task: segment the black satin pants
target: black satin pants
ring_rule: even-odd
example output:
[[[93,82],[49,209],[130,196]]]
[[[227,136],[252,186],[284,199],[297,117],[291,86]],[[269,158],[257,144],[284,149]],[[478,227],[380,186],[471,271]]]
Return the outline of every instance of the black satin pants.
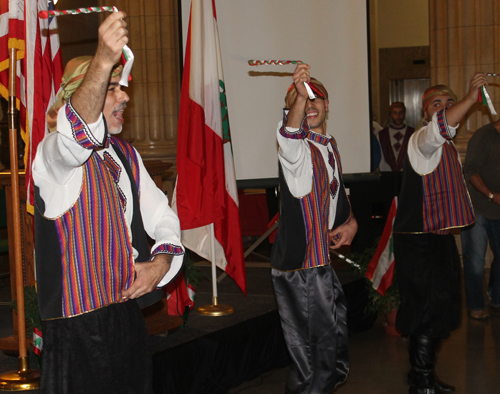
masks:
[[[346,301],[341,287],[333,268],[329,265],[310,269],[287,272],[272,269],[272,275],[273,283],[279,310],[283,332],[292,361],[292,365],[288,377],[286,387],[286,393],[293,394],[330,394],[335,387],[346,380],[349,369],[349,348],[346,315]]]

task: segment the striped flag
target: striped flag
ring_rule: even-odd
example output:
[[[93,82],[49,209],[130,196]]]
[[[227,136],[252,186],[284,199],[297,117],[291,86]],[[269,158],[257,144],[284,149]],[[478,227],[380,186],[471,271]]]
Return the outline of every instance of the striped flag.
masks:
[[[21,99],[24,99],[24,95],[21,95],[22,91],[21,86],[21,77],[22,61],[25,57],[25,25],[24,2],[20,0],[1,0],[0,7],[0,94],[7,100],[9,100],[9,53],[12,48],[17,49],[17,57],[16,106],[19,111],[21,110]],[[23,101],[23,106],[26,104]]]
[[[176,278],[167,285],[167,305],[168,315],[177,316],[183,316],[187,307],[192,310],[194,307],[194,289],[190,284],[186,285],[184,277],[182,270],[176,277]],[[193,298],[191,298],[190,292],[193,292]]]
[[[190,306],[190,309],[194,309],[195,296],[196,292],[195,288],[189,283],[187,285],[187,289],[188,295],[190,299],[192,302],[192,306]]]
[[[27,110],[26,123],[26,133],[22,135],[25,142],[25,154],[24,158],[26,171],[27,205],[28,211],[33,212],[34,190],[31,169],[38,145],[48,132],[46,117],[47,111],[54,102],[62,77],[62,59],[60,51],[59,37],[57,33],[57,21],[55,17],[44,19],[38,18],[38,12],[55,9],[51,0],[26,0],[26,54],[26,106]]]
[[[42,331],[34,327],[33,336],[33,349],[34,353],[40,356],[43,348],[43,344]]]
[[[384,296],[386,291],[392,284],[394,272],[394,261],[393,234],[392,230],[397,210],[397,197],[394,197],[384,229],[381,239],[374,255],[367,268],[366,275],[373,283],[372,287]]]
[[[8,100],[8,50],[13,47],[18,49],[18,56],[16,90],[16,103],[20,118],[21,135],[25,143],[24,161],[26,172],[27,200],[28,211],[33,213],[33,186],[31,168],[38,144],[48,132],[46,121],[46,113],[54,101],[62,76],[62,60],[57,29],[57,22],[55,18],[45,19],[38,18],[38,12],[54,8],[52,1],[42,0],[2,0],[0,18],[0,93]]]
[[[204,258],[211,260],[211,233],[208,226],[214,223],[216,265],[230,275],[246,295],[246,277],[238,205],[238,201],[223,75],[215,6],[214,0],[192,0],[185,57],[178,128],[177,169],[178,173],[175,200],[182,231],[182,241],[185,246]]]

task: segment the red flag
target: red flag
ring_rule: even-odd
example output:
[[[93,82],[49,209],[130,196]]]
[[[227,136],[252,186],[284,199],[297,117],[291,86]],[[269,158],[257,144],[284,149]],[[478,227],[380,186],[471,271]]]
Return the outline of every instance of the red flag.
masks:
[[[194,288],[189,284],[190,289],[193,294],[193,298],[191,298],[190,294],[185,282],[184,276],[182,271],[176,276],[175,280],[171,281],[167,286],[167,301],[168,315],[177,316],[181,316],[185,313],[185,308],[188,307],[192,310],[194,307]]]
[[[239,216],[237,191],[229,128],[225,90],[215,8],[215,2],[211,0],[193,0],[191,4],[191,13],[186,48],[178,128],[177,166],[178,172],[175,200],[182,231],[182,241],[184,245],[206,259],[211,260],[211,236],[209,225],[214,223],[216,264],[235,280],[242,291],[246,294],[246,278]]]
[[[57,30],[57,22],[55,18],[43,20],[38,18],[38,12],[53,8],[52,1],[43,0],[33,1],[11,0],[2,0],[0,11],[0,94],[8,99],[9,48],[14,48],[18,49],[17,56],[16,106],[19,111],[21,134],[25,144],[24,164],[25,162],[27,193],[27,209],[33,214],[33,188],[31,168],[38,144],[43,138],[48,130],[46,124],[46,113],[54,101],[62,76],[62,61]]]
[[[52,1],[40,0],[36,2],[26,2],[26,39],[27,47],[25,63],[26,95],[26,133],[22,135],[25,142],[25,153],[24,157],[26,173],[27,201],[28,211],[33,212],[34,193],[31,169],[38,145],[48,132],[46,117],[47,111],[54,102],[62,77],[62,60],[60,52],[59,37],[57,31],[57,18],[42,19],[38,17],[38,12],[54,9]]]
[[[43,347],[43,342],[42,331],[34,327],[33,336],[33,349],[34,353],[38,356],[41,356],[42,351]]]
[[[20,110],[21,102],[21,91],[21,82],[20,78],[21,74],[22,64],[21,60],[25,58],[25,27],[24,2],[19,0],[1,0],[0,7],[0,93],[7,101],[9,98],[9,54],[11,48],[17,49],[17,64],[16,97],[17,97],[16,104],[17,109]]]
[[[394,197],[391,206],[381,239],[374,255],[367,268],[366,276],[372,281],[373,285],[372,287],[384,296],[386,291],[391,285],[393,280],[395,259],[394,261],[393,234],[392,230],[397,210],[397,197]]]

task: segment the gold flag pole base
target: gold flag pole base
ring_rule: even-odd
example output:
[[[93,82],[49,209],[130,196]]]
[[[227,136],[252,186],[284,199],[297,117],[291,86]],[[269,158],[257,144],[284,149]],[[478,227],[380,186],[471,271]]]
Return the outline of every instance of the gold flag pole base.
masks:
[[[28,361],[28,357],[19,357],[18,361],[18,365],[19,369],[17,372],[6,372],[0,375],[0,390],[7,391],[22,391],[35,390],[39,388],[40,378],[40,371],[37,370],[33,371],[30,370]]]
[[[218,300],[217,297],[212,297],[213,303],[214,304],[202,306],[197,309],[197,311],[200,315],[207,316],[223,316],[228,315],[234,313],[234,309],[231,305],[218,304]]]

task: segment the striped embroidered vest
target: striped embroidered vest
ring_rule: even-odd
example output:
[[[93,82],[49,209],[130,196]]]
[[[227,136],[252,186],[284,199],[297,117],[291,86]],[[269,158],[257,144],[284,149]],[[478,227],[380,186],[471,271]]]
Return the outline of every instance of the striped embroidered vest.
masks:
[[[122,291],[130,286],[133,280],[134,266],[132,247],[125,220],[122,197],[115,183],[116,174],[113,166],[105,163],[97,153],[93,153],[83,167],[82,186],[80,196],[73,206],[60,217],[53,219],[45,218],[42,214],[45,210],[44,203],[36,189],[35,230],[35,238],[37,265],[37,276],[40,313],[42,320],[76,316],[116,302],[122,302],[121,295]],[[139,169],[135,151],[130,145],[116,138],[110,140],[125,156],[130,165],[137,186],[139,186]],[[119,176],[128,176],[124,173]]]
[[[339,193],[336,214],[333,229],[344,223],[350,218],[350,205],[341,179],[333,186],[329,184],[327,169],[321,153],[313,144],[309,141],[313,172],[311,192],[302,198],[297,198],[292,195],[286,183],[281,166],[279,171],[280,183],[281,209],[278,230],[271,255],[272,267],[279,270],[288,271],[311,268],[330,264],[328,243],[330,192],[334,196],[332,187],[336,187],[335,193]],[[335,154],[340,168],[340,162],[335,144],[333,145]],[[341,167],[338,172],[341,174]]]
[[[399,204],[394,226],[394,232],[405,233],[444,233],[451,228],[468,226],[474,222],[474,212],[462,173],[462,167],[459,161],[457,149],[451,141],[443,143],[442,156],[440,162],[434,171],[428,174],[421,176],[414,171],[408,158],[405,162],[402,187],[399,198]]]

